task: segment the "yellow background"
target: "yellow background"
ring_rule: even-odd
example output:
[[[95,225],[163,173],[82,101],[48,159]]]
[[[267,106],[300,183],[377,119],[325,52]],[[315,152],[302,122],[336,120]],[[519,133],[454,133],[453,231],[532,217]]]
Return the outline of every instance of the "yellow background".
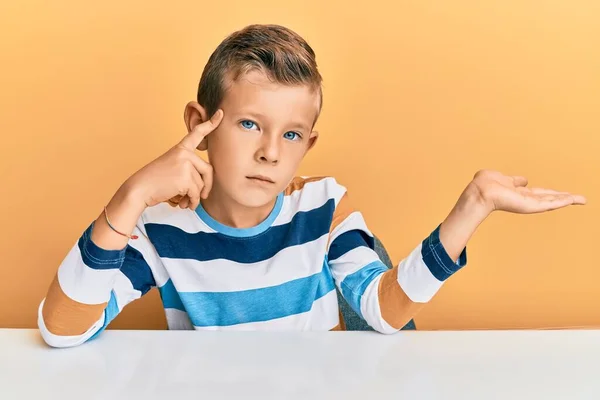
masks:
[[[184,135],[183,109],[186,102],[194,98],[201,71],[210,53],[227,34],[253,22],[284,24],[301,34],[314,46],[325,81],[320,143],[306,159],[300,174],[331,174],[346,184],[372,229],[385,243],[396,263],[444,218],[475,171],[484,167],[528,176],[532,184],[583,193],[590,205],[542,215],[493,215],[479,230],[469,245],[469,266],[453,277],[416,320],[421,329],[495,328],[600,325],[599,207],[600,83],[600,4],[597,0],[551,1],[492,0],[480,1],[345,2],[219,1],[93,1],[7,1],[0,5],[0,130],[2,137],[0,164],[0,273],[0,327],[35,327],[37,307],[63,257],[124,179]],[[166,325],[156,290],[128,307],[111,326],[123,328],[161,328]]]

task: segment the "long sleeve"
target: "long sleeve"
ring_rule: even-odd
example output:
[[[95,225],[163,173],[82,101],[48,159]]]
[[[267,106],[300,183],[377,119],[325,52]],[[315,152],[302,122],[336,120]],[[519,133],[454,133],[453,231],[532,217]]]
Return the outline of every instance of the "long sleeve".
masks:
[[[48,290],[47,296],[41,302],[38,312],[38,326],[41,334],[46,343],[54,347],[69,347],[78,345],[99,335],[127,304],[141,297],[156,285],[150,264],[161,263],[155,250],[146,235],[142,224],[138,224],[134,233],[140,237],[135,240],[131,240],[123,250],[104,250],[93,243],[91,237],[93,222],[84,232],[62,262]]]
[[[335,209],[330,234],[328,250],[328,263],[335,281],[342,295],[353,309],[375,330],[385,334],[397,332],[416,315],[425,304],[429,302],[448,278],[466,264],[466,250],[463,250],[458,262],[454,262],[448,255],[439,239],[439,226],[426,238],[404,259],[392,269],[388,269],[382,262],[374,250],[374,239],[365,222],[361,213],[353,209],[349,203],[348,195],[344,194]]]

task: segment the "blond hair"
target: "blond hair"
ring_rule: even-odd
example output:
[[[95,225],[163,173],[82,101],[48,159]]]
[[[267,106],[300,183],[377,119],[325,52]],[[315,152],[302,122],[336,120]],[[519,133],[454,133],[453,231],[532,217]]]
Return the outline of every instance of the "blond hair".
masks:
[[[275,25],[265,25],[253,24],[233,33],[223,40],[211,55],[203,72],[198,87],[197,102],[204,107],[210,117],[219,107],[229,83],[234,82],[239,76],[252,70],[258,70],[266,74],[268,78],[275,82],[285,85],[307,85],[319,93],[319,112],[322,104],[322,78],[318,70],[314,51],[302,37],[286,27]]]

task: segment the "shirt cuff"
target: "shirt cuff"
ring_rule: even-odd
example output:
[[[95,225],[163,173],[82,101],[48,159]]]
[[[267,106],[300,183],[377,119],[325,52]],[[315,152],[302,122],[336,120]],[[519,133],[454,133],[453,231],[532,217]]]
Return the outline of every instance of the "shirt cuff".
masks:
[[[456,262],[450,257],[440,240],[439,233],[441,224],[422,242],[422,258],[432,274],[440,281],[444,281],[467,264],[467,253],[466,248],[462,250],[461,254]]]
[[[78,244],[84,264],[93,269],[99,270],[110,269],[119,269],[124,261],[126,252],[126,247],[121,250],[106,250],[96,245],[91,238],[94,223],[92,223],[85,231],[78,241]]]

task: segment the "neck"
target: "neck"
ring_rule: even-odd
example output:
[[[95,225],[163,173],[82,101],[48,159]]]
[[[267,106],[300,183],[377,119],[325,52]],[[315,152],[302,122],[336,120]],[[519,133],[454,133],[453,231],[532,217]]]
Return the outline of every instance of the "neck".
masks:
[[[260,224],[269,216],[275,205],[276,199],[261,207],[249,207],[241,205],[213,185],[209,197],[201,201],[202,206],[206,212],[215,220],[224,225],[235,228],[241,229],[250,228]]]

